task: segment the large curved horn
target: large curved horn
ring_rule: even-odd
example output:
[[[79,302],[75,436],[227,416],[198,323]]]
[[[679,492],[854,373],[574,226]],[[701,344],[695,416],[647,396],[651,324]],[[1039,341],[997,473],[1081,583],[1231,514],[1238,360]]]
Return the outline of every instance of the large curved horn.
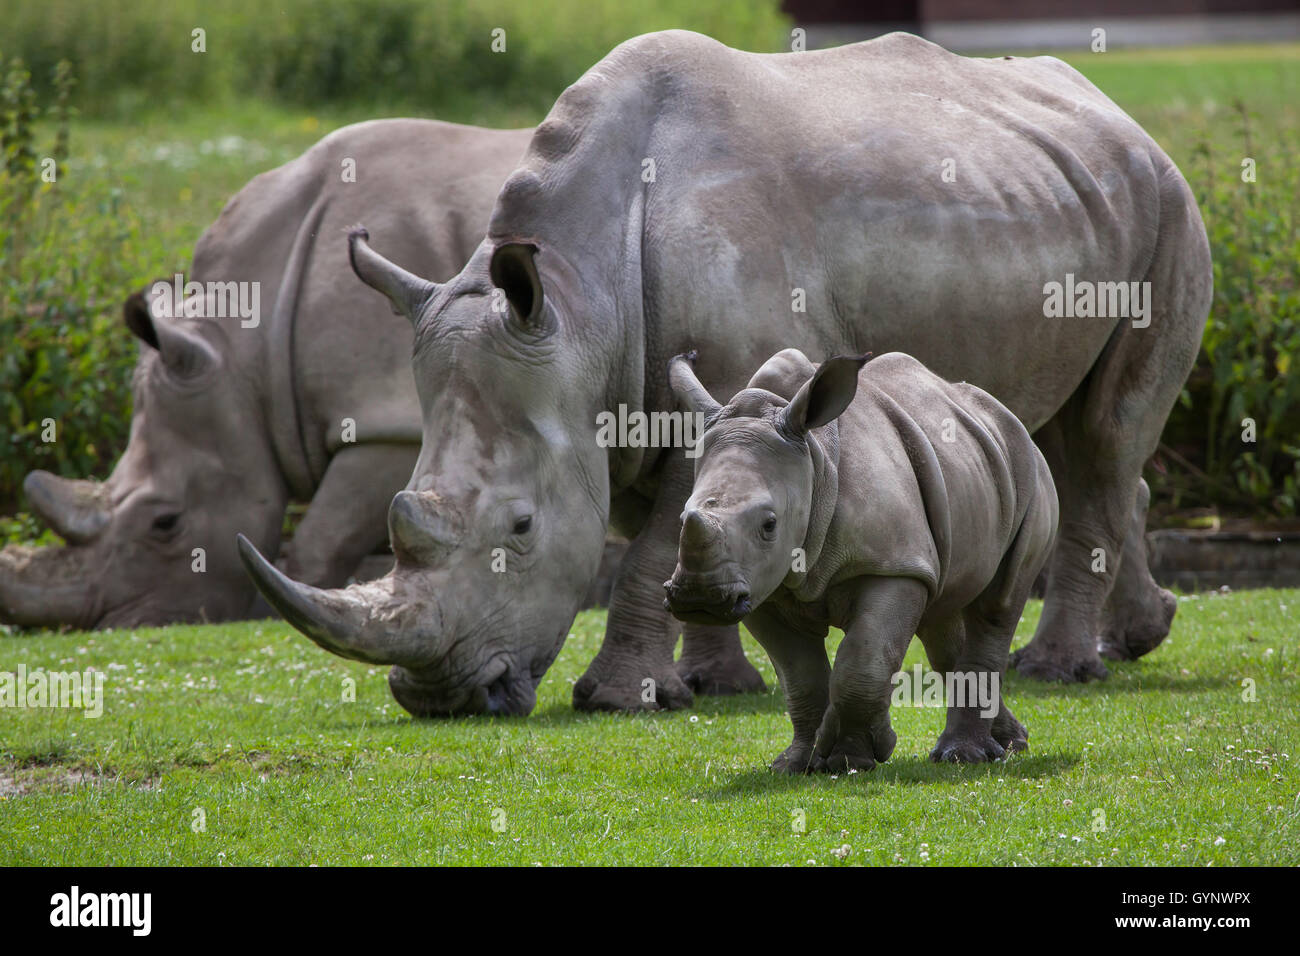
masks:
[[[34,512],[70,544],[79,545],[88,543],[101,533],[110,520],[106,489],[101,484],[92,481],[64,479],[43,470],[36,470],[27,475],[22,486]]]
[[[420,307],[437,289],[437,285],[408,272],[377,253],[369,245],[369,232],[362,226],[358,225],[349,230],[348,237],[350,263],[355,274],[364,282],[387,296],[393,304],[395,311],[405,315],[414,323],[417,319]]]
[[[697,356],[697,352],[693,350],[688,353],[676,356],[669,363],[668,375],[670,386],[674,394],[689,410],[710,416],[716,413],[721,407],[698,379],[694,372],[693,366]]]
[[[427,608],[427,598],[394,593],[402,587],[393,573],[381,579],[332,590],[318,589],[292,580],[272,565],[242,533],[237,538],[239,554],[245,569],[267,601],[281,613],[287,621],[323,648],[339,656],[372,664],[395,664],[407,667],[426,665],[435,657],[439,646],[419,617]]]

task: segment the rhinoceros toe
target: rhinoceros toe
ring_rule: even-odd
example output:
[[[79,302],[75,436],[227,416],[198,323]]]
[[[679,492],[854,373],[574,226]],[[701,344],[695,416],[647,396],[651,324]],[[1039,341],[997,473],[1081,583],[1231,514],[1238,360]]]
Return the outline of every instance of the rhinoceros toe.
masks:
[[[1008,666],[1016,671],[1019,676],[1047,682],[1074,683],[1085,683],[1091,680],[1104,680],[1110,675],[1094,648],[1091,653],[1066,653],[1055,651],[1046,651],[1036,640],[1010,655]]]
[[[686,686],[697,694],[712,696],[725,696],[749,693],[767,694],[767,686],[758,670],[744,658],[739,661],[730,661],[724,666],[711,666],[684,659],[677,662],[676,671]]]
[[[672,669],[631,668],[605,673],[594,673],[594,666],[574,684],[573,701],[574,708],[581,711],[633,712],[637,711],[686,709],[693,703],[693,693]]]
[[[851,771],[866,771],[887,760],[895,748],[897,737],[886,715],[868,723],[864,730],[862,722],[844,716],[833,703],[828,709],[819,732],[810,769],[817,772],[836,773]]]
[[[774,773],[797,774],[805,774],[811,769],[812,757],[811,748],[805,745],[797,745],[793,744],[771,761],[770,768]]]
[[[946,731],[939,739],[930,756],[931,761],[939,762],[979,763],[1002,759],[1007,752],[991,735],[971,734],[966,733],[949,735]]]
[[[1177,598],[1167,589],[1158,589],[1147,603],[1137,608],[1128,608],[1116,614],[1099,639],[1098,644],[1099,653],[1107,659],[1119,661],[1135,660],[1155,649],[1168,636],[1177,608]]]
[[[1029,751],[1028,730],[1003,706],[999,713],[994,719],[992,727],[992,735],[994,740],[1008,752],[1020,752]]]

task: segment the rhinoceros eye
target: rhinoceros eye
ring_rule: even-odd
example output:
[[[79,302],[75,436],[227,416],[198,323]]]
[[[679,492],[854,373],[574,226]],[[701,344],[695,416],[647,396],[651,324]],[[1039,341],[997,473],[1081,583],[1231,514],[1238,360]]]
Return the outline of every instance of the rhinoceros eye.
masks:
[[[180,519],[179,513],[166,513],[156,517],[152,523],[152,530],[156,533],[165,535],[173,531],[178,526]]]
[[[517,535],[527,534],[531,530],[532,524],[532,516],[524,516],[517,519],[513,527],[513,533]]]
[[[762,523],[761,528],[763,534],[769,536],[775,533],[777,525],[777,519],[775,515],[769,514]]]

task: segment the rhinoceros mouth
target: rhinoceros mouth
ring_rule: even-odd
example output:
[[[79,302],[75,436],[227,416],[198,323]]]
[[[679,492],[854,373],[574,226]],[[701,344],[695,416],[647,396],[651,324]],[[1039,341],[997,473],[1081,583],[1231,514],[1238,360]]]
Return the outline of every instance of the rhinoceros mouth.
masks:
[[[403,708],[417,718],[450,718],[468,716],[522,717],[530,713],[536,704],[536,690],[541,678],[522,675],[508,668],[501,670],[500,675],[486,682],[476,683],[467,690],[453,695],[443,693],[421,680],[420,675],[395,666],[389,676],[389,685],[394,697]]]
[[[11,545],[0,550],[0,622],[30,628],[51,627],[90,628],[98,625],[103,615],[101,578],[105,570],[88,548],[69,546],[32,547],[21,545]]]
[[[741,579],[713,584],[676,576],[664,584],[666,595],[664,607],[678,619],[690,623],[713,625],[736,623],[753,610],[753,606],[748,584]]]

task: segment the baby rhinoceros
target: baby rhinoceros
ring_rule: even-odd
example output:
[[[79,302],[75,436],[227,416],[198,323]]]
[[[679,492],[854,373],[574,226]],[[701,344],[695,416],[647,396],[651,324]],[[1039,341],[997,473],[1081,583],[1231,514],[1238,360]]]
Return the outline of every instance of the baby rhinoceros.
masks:
[[[817,367],[801,352],[789,348],[774,355],[724,407],[713,399],[693,372],[694,353],[671,360],[671,388],[684,406],[707,416],[696,463],[694,487],[684,512],[677,567],[665,586],[667,607],[679,620],[718,625],[743,619],[776,666],[793,725],[793,742],[771,765],[777,771],[868,769],[889,757],[897,743],[888,711],[906,649],[916,634],[948,691],[947,720],[931,758],[980,763],[1027,747],[1027,732],[1001,700],[1001,682],[1014,632],[1033,582],[1054,544],[1059,507],[1049,468],[1020,421],[998,401],[976,386],[946,382],[907,354],[891,353],[878,357],[835,357]],[[830,624],[846,634],[831,669],[824,644]]]

